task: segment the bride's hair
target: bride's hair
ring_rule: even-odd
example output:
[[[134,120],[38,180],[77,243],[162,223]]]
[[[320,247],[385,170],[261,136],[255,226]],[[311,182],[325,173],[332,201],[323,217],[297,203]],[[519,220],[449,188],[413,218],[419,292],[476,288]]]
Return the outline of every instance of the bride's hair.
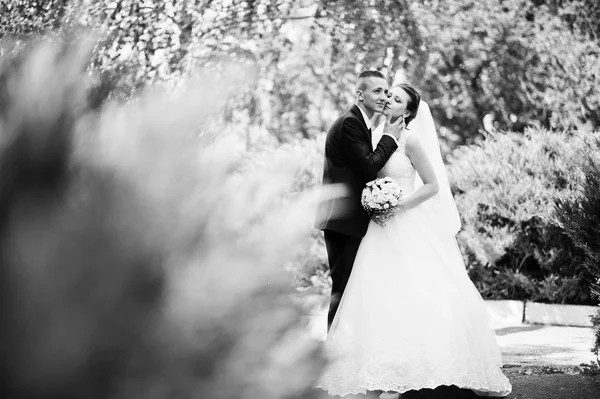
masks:
[[[401,83],[394,86],[394,87],[398,87],[404,90],[408,95],[410,100],[407,105],[407,110],[410,111],[410,115],[404,119],[406,126],[416,117],[417,113],[420,103],[420,95],[418,91],[414,87],[408,83]]]

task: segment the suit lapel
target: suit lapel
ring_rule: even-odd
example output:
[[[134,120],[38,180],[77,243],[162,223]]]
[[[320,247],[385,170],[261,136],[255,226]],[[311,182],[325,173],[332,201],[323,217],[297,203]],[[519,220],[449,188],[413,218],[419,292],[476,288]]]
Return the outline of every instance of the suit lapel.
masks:
[[[364,131],[365,135],[366,136],[368,140],[366,141],[368,142],[371,149],[371,151],[373,151],[372,140],[372,134],[371,130],[368,129],[361,111],[357,105],[353,104],[349,111],[354,114],[360,121]]]

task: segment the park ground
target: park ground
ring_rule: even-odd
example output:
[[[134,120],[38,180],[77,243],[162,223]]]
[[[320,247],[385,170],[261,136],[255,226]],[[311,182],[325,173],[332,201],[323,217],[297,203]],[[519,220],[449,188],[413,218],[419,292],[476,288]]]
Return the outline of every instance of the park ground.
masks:
[[[600,399],[600,372],[589,367],[596,358],[590,351],[594,338],[591,328],[585,327],[577,327],[523,324],[515,326],[496,329],[497,338],[502,350],[504,370],[513,385],[513,392],[506,399],[540,399],[544,398],[563,399]]]
[[[504,366],[503,370],[513,385],[513,392],[505,399],[600,399],[600,369],[591,367],[596,358],[591,350],[594,340],[592,328],[583,327],[517,323],[510,325],[495,326],[498,342],[501,348]],[[325,313],[321,311],[315,314],[310,324],[310,331],[317,339],[324,339],[324,327],[322,322],[325,318]]]

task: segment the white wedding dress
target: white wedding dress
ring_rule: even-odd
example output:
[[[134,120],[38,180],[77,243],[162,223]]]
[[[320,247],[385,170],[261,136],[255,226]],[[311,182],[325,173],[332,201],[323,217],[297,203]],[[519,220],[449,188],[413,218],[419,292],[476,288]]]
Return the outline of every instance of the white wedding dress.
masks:
[[[331,360],[316,386],[334,395],[358,394],[376,390],[400,392],[450,385],[471,389],[481,396],[503,397],[511,392],[511,384],[501,371],[501,356],[494,332],[489,325],[485,303],[469,278],[454,235],[436,231],[435,216],[424,204],[395,214],[383,228],[372,221],[361,243],[349,281],[325,343],[325,349]],[[391,176],[401,187],[404,197],[415,191],[415,170],[404,151],[406,140],[410,133],[406,130],[399,146],[378,176]],[[375,129],[373,140],[376,144],[381,136],[381,129]]]

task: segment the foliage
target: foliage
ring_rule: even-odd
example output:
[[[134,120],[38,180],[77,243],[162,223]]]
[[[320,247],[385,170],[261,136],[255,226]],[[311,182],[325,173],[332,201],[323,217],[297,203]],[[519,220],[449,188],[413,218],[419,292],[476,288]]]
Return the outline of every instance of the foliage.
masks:
[[[568,0],[532,0],[531,3],[537,7],[543,6],[547,7],[550,11],[559,15],[562,20],[566,23],[570,30],[581,33],[592,39],[597,41],[600,34],[600,4],[593,0],[580,0],[576,1]]]
[[[94,71],[106,73],[114,81],[114,86],[126,86],[138,91],[147,84],[158,82],[168,82],[172,85],[174,81],[180,80],[185,73],[191,71],[188,55],[195,42],[203,33],[196,30],[207,25],[201,19],[204,1],[193,1],[169,0],[157,2],[142,2],[131,0],[108,0],[94,1],[52,0],[45,2],[38,2],[26,0],[19,0],[12,2],[2,3],[0,11],[0,39],[11,40],[11,44],[41,35],[75,36],[95,34],[96,43],[93,58],[90,63]]]
[[[600,138],[596,137],[594,142],[590,143],[591,150],[584,159],[581,166],[584,177],[579,190],[569,197],[556,199],[556,209],[555,220],[563,230],[584,253],[583,263],[598,280],[594,286],[596,296],[600,297],[600,242],[598,238],[600,234]]]
[[[478,1],[421,1],[415,5],[428,58],[424,79],[413,80],[433,99],[430,104],[441,128],[463,136],[461,143],[465,138],[474,137],[478,130],[507,130],[522,131],[528,124],[563,129],[589,124],[598,127],[600,120],[597,110],[600,99],[594,89],[599,83],[595,73],[600,57],[599,42],[569,28],[567,23],[553,10],[541,5],[534,5],[528,0],[498,1],[494,0]]]
[[[452,186],[463,222],[463,230],[457,235],[471,275],[482,295],[487,298],[524,299],[544,302],[586,304],[591,304],[590,287],[593,277],[583,264],[584,253],[552,220],[555,198],[566,198],[577,190],[582,178],[578,165],[582,155],[586,152],[585,142],[580,136],[528,128],[524,135],[511,132],[489,135],[479,144],[459,149],[455,152],[449,171]]]
[[[136,102],[125,104],[110,101],[98,110],[90,110],[81,99],[86,97],[88,49],[45,42],[42,46],[28,49],[0,64],[0,131],[3,136],[0,157],[0,239],[1,275],[0,314],[3,327],[0,343],[0,368],[6,377],[0,390],[2,398],[38,397],[103,398],[117,397],[162,398],[171,396],[224,398],[245,396],[274,398],[315,397],[311,388],[322,366],[318,345],[305,335],[301,310],[287,299],[293,288],[289,276],[280,266],[303,246],[309,209],[303,196],[287,197],[299,166],[292,161],[243,171],[243,153],[232,154],[226,132],[197,127],[225,104],[229,93],[253,76],[234,69],[228,85],[209,76],[186,84],[187,91],[174,95],[159,91],[145,91]]]
[[[590,140],[590,152],[584,157],[581,167],[584,178],[578,190],[569,197],[556,199],[556,205],[555,220],[574,243],[578,247],[583,251],[583,263],[595,280],[591,286],[597,300],[600,298],[600,173],[600,138],[595,136],[595,140]],[[598,315],[591,318],[596,338],[593,350],[597,356],[600,349],[600,309]]]
[[[406,79],[414,83],[429,101],[443,136],[451,143],[471,143],[480,130],[509,129],[521,132],[526,126],[535,125],[560,129],[600,124],[597,68],[599,60],[598,24],[592,18],[600,12],[594,0],[540,2],[536,0],[436,0],[351,2],[347,0],[285,0],[227,1],[171,0],[156,2],[125,0],[82,1],[52,0],[45,2],[17,0],[0,5],[0,39],[28,37],[32,34],[98,32],[92,67],[127,93],[135,92],[148,83],[163,82],[173,85],[181,84],[183,77],[199,68],[218,74],[229,61],[255,64],[260,72],[252,84],[240,90],[225,116],[226,121],[260,126],[282,142],[314,137],[326,129],[336,115],[353,101],[354,78],[361,69],[379,68],[391,79]]]
[[[312,192],[315,188],[320,187],[322,178],[324,139],[315,140],[300,140],[282,145],[266,144],[255,149],[252,157],[248,159],[245,168],[249,169],[276,164],[278,159],[289,160],[298,160],[302,166],[294,176],[293,183],[288,194],[292,196],[302,193]],[[309,218],[306,222],[307,227],[311,229],[307,237],[307,241],[302,251],[300,251],[294,259],[287,263],[286,268],[292,272],[295,280],[295,286],[304,298],[311,295],[326,298],[330,291],[329,270],[323,235],[321,231],[312,228],[313,224],[313,218]]]
[[[593,353],[598,357],[598,356],[600,352],[600,307],[597,313],[597,314],[592,316],[591,319],[592,323],[592,327],[594,331],[595,337],[595,341],[592,350]],[[600,366],[600,359],[598,362],[598,366]]]
[[[533,4],[526,0],[499,1],[495,0],[479,1],[441,1],[400,2],[379,1],[349,5],[347,1],[327,1],[311,7],[305,1],[300,8],[286,8],[288,21],[280,26],[286,34],[286,51],[278,55],[275,69],[271,58],[265,58],[270,64],[261,68],[269,82],[261,85],[272,90],[267,105],[261,94],[256,95],[251,111],[270,109],[283,118],[275,120],[261,120],[277,135],[308,137],[316,131],[308,127],[311,123],[318,128],[327,127],[334,115],[353,101],[353,83],[358,70],[369,68],[379,68],[391,78],[412,80],[428,99],[444,137],[459,143],[470,142],[480,130],[510,129],[520,131],[532,124],[561,129],[588,125],[599,126],[600,120],[597,111],[600,99],[594,89],[600,83],[595,72],[600,54],[597,41],[580,29],[572,29],[572,21],[565,17],[566,10],[579,9],[581,5],[565,4],[551,8]],[[277,21],[284,17],[275,13],[269,17]],[[557,15],[557,7],[564,12]]]
[[[325,130],[338,112],[353,102],[355,78],[360,70],[370,68],[383,69],[388,76],[393,77],[395,71],[405,60],[404,54],[418,52],[419,39],[408,1],[351,2],[346,0],[330,1],[285,1],[276,2],[280,7],[256,7],[267,11],[265,15],[247,14],[247,31],[237,32],[236,38],[243,38],[242,45],[251,50],[236,52],[237,56],[258,62],[261,69],[261,78],[251,96],[244,95],[247,104],[251,101],[252,106],[246,107],[249,120],[260,123],[282,141],[292,141],[298,137],[311,138]],[[269,34],[274,34],[274,40],[264,41],[261,27],[267,19],[267,27],[277,23]],[[236,23],[222,23],[221,26],[236,26]],[[224,34],[222,30],[215,30],[216,35]],[[236,19],[236,12],[228,13]]]
[[[73,17],[76,13],[77,8],[73,6],[72,2],[63,0],[50,0],[43,2],[21,1],[10,2],[6,1],[0,3],[0,37],[10,36],[20,38],[24,38],[42,32],[54,31],[62,29],[66,21]]]
[[[600,360],[595,360],[597,361],[590,361],[589,364],[582,364],[577,368],[580,373],[584,375],[593,376],[599,376],[600,374]]]

